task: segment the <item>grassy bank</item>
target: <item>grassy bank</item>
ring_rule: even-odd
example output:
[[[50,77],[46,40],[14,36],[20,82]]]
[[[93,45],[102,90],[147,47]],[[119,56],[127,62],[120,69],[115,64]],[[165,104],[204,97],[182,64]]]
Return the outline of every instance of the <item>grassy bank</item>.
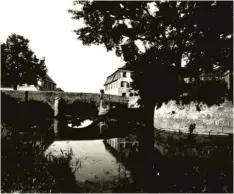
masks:
[[[48,145],[42,140],[33,141],[22,141],[19,133],[8,125],[2,123],[1,128],[2,131],[1,136],[1,167],[2,165],[1,174],[1,192],[23,192],[21,193],[30,192],[41,192],[45,193],[56,192],[78,192],[75,179],[69,164],[73,153],[69,153],[66,157],[64,156],[61,158],[52,158],[49,160],[44,156],[44,152]]]

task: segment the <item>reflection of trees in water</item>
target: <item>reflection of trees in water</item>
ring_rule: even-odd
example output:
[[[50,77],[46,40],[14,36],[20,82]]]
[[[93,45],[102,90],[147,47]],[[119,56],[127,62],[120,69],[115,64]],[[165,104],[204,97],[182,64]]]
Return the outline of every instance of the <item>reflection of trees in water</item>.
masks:
[[[161,137],[156,143],[153,159],[154,166],[153,173],[154,192],[230,192],[233,188],[232,182],[233,178],[232,173],[233,168],[232,163],[232,147],[230,142],[227,142],[227,137],[221,140],[213,138],[213,142],[209,142],[207,139],[205,144],[195,136],[187,134],[185,136],[181,141],[176,137],[173,138],[173,134],[170,134],[171,138],[170,142],[167,141],[167,136]],[[121,160],[126,165],[127,169],[130,169],[135,182],[142,187],[142,175],[145,165],[145,159],[141,153],[135,152],[134,148],[125,148],[119,153],[114,151],[108,147],[111,153],[120,161],[120,155],[122,156]],[[159,145],[163,149],[158,151]]]
[[[181,135],[180,138],[173,136],[179,136],[177,134],[158,132],[156,134],[156,147],[160,149],[163,156],[159,156],[155,157],[155,176],[159,172],[159,176],[155,177],[159,186],[160,192],[223,192],[232,191],[233,187],[232,182],[233,179],[232,174],[232,149],[230,149],[232,143],[228,138],[218,137],[213,137],[211,140],[209,137],[190,135],[192,134]],[[167,136],[171,135],[171,140],[167,141]]]

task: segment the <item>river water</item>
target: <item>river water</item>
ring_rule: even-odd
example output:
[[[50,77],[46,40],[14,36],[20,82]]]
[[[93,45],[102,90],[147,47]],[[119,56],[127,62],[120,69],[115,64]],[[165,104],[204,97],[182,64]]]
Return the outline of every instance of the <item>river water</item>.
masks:
[[[60,157],[65,154],[72,150],[73,155],[71,163],[71,166],[75,175],[78,186],[82,188],[85,192],[112,192],[121,187],[129,187],[134,184],[134,180],[131,173],[119,159],[114,156],[111,152],[105,145],[102,140],[88,140],[84,141],[56,141],[49,146],[45,153],[46,155],[50,154],[54,156]]]
[[[76,181],[79,188],[82,188],[82,192],[141,192],[145,190],[138,185],[139,181],[134,171],[133,173],[126,167],[117,154],[113,154],[113,150],[109,149],[104,143],[103,140],[82,140],[78,141],[55,141],[49,146],[45,153],[46,155],[50,154],[58,157],[65,156],[67,152],[73,151],[72,159],[70,164],[75,175]],[[179,153],[171,149],[174,156],[164,156],[158,153],[155,162],[155,191],[158,192],[209,192],[224,192],[231,191],[233,187],[232,185],[231,170],[233,169],[231,166],[232,160],[228,159],[226,151],[223,154],[219,153],[220,157],[212,156],[211,159],[205,159],[201,160],[196,157],[185,157],[179,158],[175,156]],[[137,164],[137,159],[132,162]],[[227,150],[225,146],[221,146],[225,150]],[[183,152],[182,148],[179,152]],[[174,145],[175,148],[178,145]]]

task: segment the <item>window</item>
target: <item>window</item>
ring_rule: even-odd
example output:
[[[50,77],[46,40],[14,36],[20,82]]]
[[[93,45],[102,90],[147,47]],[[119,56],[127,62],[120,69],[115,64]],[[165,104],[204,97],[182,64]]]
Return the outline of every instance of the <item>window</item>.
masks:
[[[128,88],[130,87],[129,83],[124,81],[121,82],[121,87]]]
[[[129,84],[130,88],[134,87],[133,86],[133,83],[131,81]]]
[[[122,96],[125,97],[126,95],[126,93],[122,93]]]
[[[126,72],[121,73],[123,74],[123,77],[126,77]]]
[[[126,88],[129,88],[130,87],[128,82],[125,82]]]

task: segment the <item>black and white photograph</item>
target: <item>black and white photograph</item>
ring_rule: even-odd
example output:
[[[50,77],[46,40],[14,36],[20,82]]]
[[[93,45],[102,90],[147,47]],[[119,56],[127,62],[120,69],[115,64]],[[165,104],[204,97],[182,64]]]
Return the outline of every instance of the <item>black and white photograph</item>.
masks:
[[[0,82],[1,98],[1,193],[233,193],[233,1],[181,1],[169,0],[147,1],[45,0],[0,0],[0,54],[1,78]]]

